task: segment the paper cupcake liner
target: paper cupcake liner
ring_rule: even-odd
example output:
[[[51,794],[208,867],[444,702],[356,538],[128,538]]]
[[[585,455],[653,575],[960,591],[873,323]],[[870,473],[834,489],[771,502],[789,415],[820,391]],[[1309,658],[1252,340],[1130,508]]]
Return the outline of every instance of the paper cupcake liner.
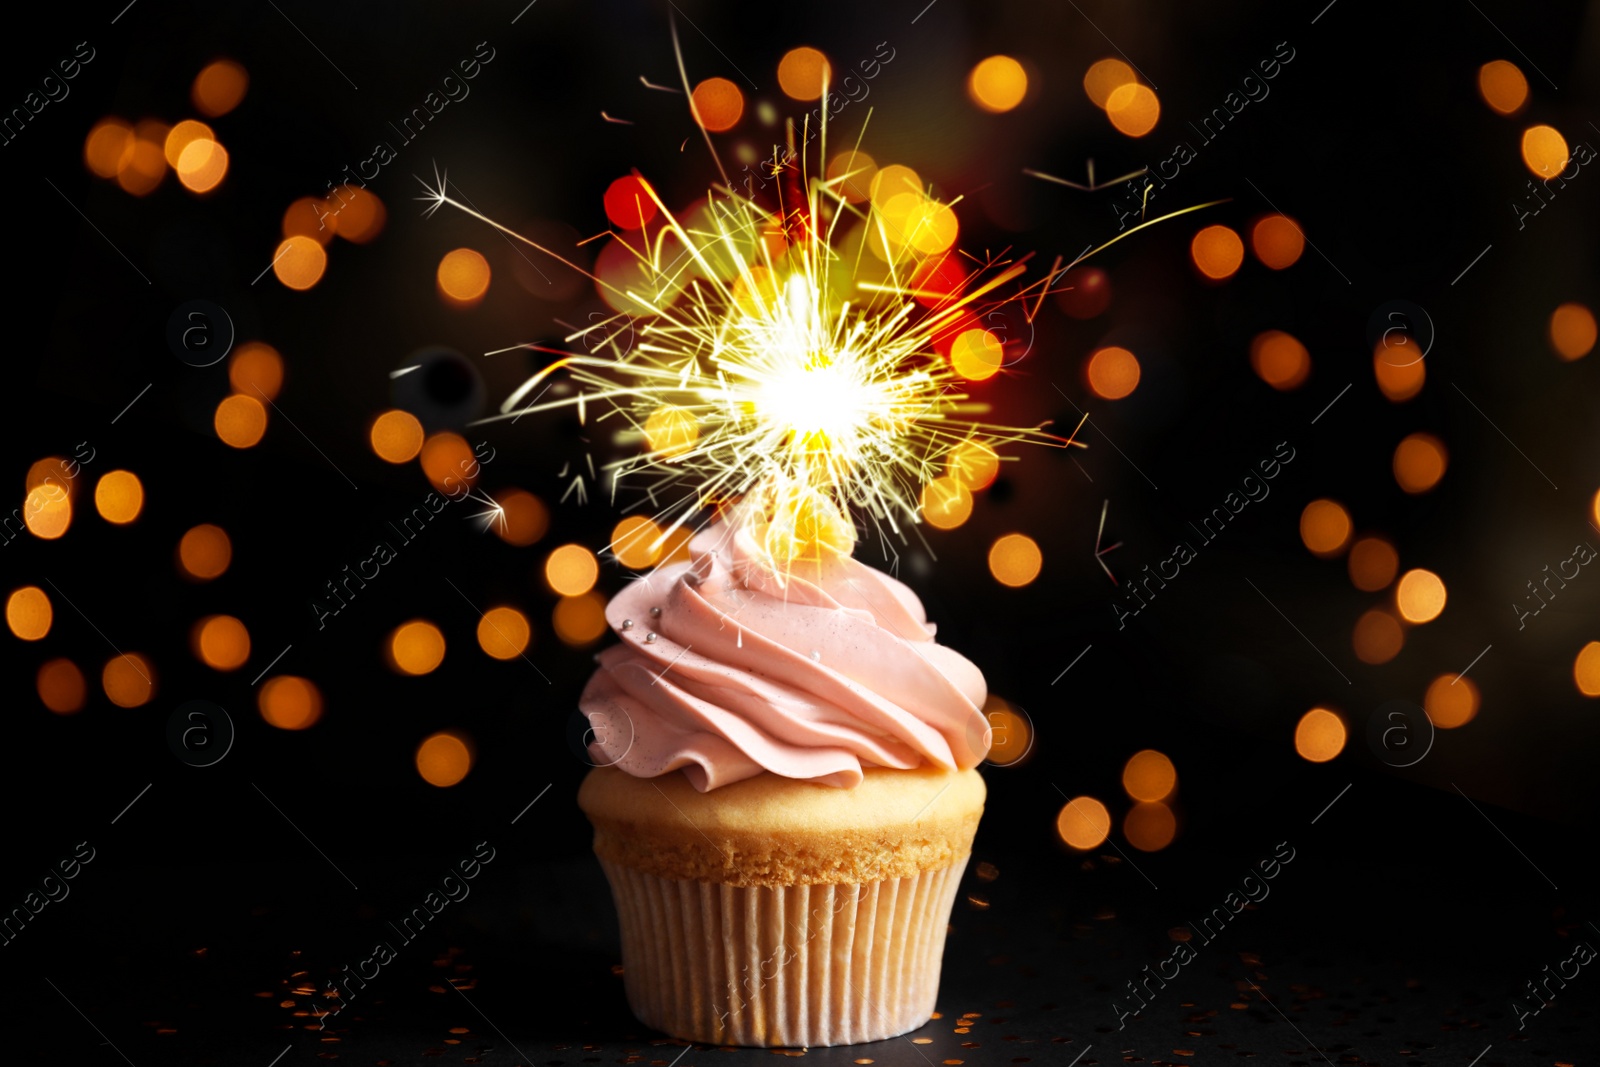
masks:
[[[632,1010],[642,1022],[674,1036],[698,1042],[770,1047],[825,1046],[881,1040],[902,1034],[927,1022],[934,1008],[949,917],[966,862],[904,878],[861,884],[744,887],[665,879],[601,859],[619,912],[626,993]]]

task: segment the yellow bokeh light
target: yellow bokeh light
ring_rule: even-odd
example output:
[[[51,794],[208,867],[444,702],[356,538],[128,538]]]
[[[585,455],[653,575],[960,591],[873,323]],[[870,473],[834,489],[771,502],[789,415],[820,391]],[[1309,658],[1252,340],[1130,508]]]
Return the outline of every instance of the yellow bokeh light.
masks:
[[[1447,466],[1447,452],[1442,442],[1427,433],[1414,433],[1403,439],[1394,452],[1392,465],[1394,476],[1401,489],[1410,494],[1424,493],[1435,487],[1443,476]]]
[[[1373,592],[1386,588],[1393,582],[1398,570],[1398,555],[1392,544],[1380,537],[1366,537],[1356,541],[1351,548],[1347,563],[1352,584],[1359,590]]]
[[[1124,817],[1122,833],[1131,846],[1146,852],[1155,852],[1171,844],[1176,834],[1176,817],[1169,806],[1159,802],[1137,803]]]
[[[649,449],[666,459],[690,450],[697,440],[699,431],[698,422],[693,413],[683,408],[667,405],[655,409],[647,418],[643,430]]]
[[[869,182],[869,197],[880,213],[891,214],[888,210],[890,202],[909,194],[912,200],[896,202],[903,204],[915,204],[924,198],[922,178],[912,168],[899,164],[892,164],[879,169]]]
[[[831,67],[824,53],[814,48],[802,46],[789,50],[780,61],[777,73],[780,87],[784,93],[794,99],[807,102],[817,100],[822,94],[825,86],[831,82]]]
[[[430,784],[439,787],[451,787],[463,780],[470,771],[473,760],[471,749],[461,737],[449,732],[439,732],[428,737],[419,745],[415,757],[416,768],[421,777]]]
[[[1118,131],[1130,137],[1141,137],[1150,132],[1157,124],[1160,114],[1160,104],[1157,96],[1149,87],[1135,83],[1125,83],[1111,92],[1107,99],[1106,108],[1107,116]]]
[[[1345,546],[1351,537],[1352,525],[1349,515],[1343,506],[1332,500],[1318,499],[1311,502],[1304,508],[1300,520],[1300,532],[1302,541],[1309,550],[1319,556],[1337,555]]]
[[[1470,678],[1450,673],[1440,675],[1429,684],[1424,697],[1424,709],[1433,726],[1443,729],[1449,729],[1461,726],[1472,720],[1479,710],[1480,698],[1478,688]]]
[[[717,133],[724,132],[732,128],[739,122],[744,110],[744,97],[737,85],[725,78],[713,77],[700,82],[691,93],[691,111],[698,122],[706,131]]]
[[[481,300],[487,291],[491,278],[490,266],[482,254],[470,248],[457,248],[445,254],[440,261],[437,270],[437,282],[440,293],[450,302],[459,306],[469,306]]]
[[[1096,107],[1106,109],[1112,93],[1123,86],[1137,83],[1134,69],[1123,61],[1115,58],[1104,58],[1093,63],[1086,72],[1083,79],[1083,86],[1087,96]]]
[[[209,117],[221,116],[237,107],[247,91],[249,79],[245,67],[230,59],[219,59],[209,64],[198,73],[191,88],[191,100],[198,110]]]
[[[1028,85],[1027,75],[1021,64],[1013,58],[1005,55],[995,55],[983,59],[971,70],[967,85],[969,96],[980,108],[993,113],[1002,113],[1016,108],[1026,96]]]
[[[642,569],[653,565],[660,557],[663,545],[660,526],[645,516],[628,516],[619,521],[612,532],[611,549],[618,560],[625,566],[635,569]]]
[[[81,670],[70,659],[56,658],[42,664],[36,676],[36,688],[40,699],[47,709],[58,714],[72,714],[84,706],[87,696],[87,682]]]
[[[1575,659],[1573,670],[1574,681],[1580,693],[1587,697],[1600,697],[1600,641],[1590,641],[1580,650]]]
[[[75,496],[78,488],[76,463],[69,465],[68,461],[58,455],[41,459],[31,464],[25,477],[25,494],[43,486],[53,486],[71,496]]]
[[[146,657],[137,653],[127,653],[115,657],[108,661],[102,670],[102,687],[110,701],[120,707],[127,708],[138,707],[148,702],[153,695],[155,675],[153,667]]]
[[[444,658],[446,647],[444,636],[437,626],[425,620],[419,619],[403,623],[391,635],[387,646],[390,665],[395,669],[407,675],[417,676],[429,673],[438,667]]]
[[[953,369],[962,377],[971,381],[980,381],[988,379],[998,372],[1003,362],[1003,347],[999,339],[989,331],[979,328],[964,331],[956,337],[951,346],[950,358]]]
[[[507,660],[519,657],[529,645],[532,635],[531,627],[527,618],[522,612],[510,607],[494,607],[484,613],[477,626],[477,639],[482,650],[491,657],[500,660]]]
[[[1253,339],[1250,349],[1251,366],[1260,378],[1272,387],[1281,391],[1292,390],[1303,384],[1311,371],[1311,361],[1306,347],[1296,338],[1282,330],[1266,330]]]
[[[251,644],[247,628],[239,619],[226,615],[214,615],[203,619],[195,628],[193,643],[196,655],[209,666],[220,671],[234,670],[242,666],[248,661]]]
[[[242,394],[233,394],[221,400],[216,409],[213,421],[216,434],[227,445],[239,449],[252,447],[262,439],[267,426],[267,413],[265,407],[253,397]]]
[[[1572,302],[1559,305],[1552,314],[1549,323],[1548,335],[1552,347],[1560,358],[1567,361],[1576,360],[1588,354],[1594,347],[1597,337],[1596,318],[1590,309],[1581,303]]]
[[[1136,356],[1124,347],[1109,346],[1096,350],[1087,362],[1085,372],[1089,386],[1098,395],[1107,399],[1121,399],[1131,394],[1138,386],[1142,371]]]
[[[954,211],[947,204],[925,199],[907,214],[903,229],[903,236],[917,252],[927,256],[936,255],[945,251],[953,245],[958,235],[959,223]]]
[[[181,538],[178,549],[179,562],[182,568],[189,576],[203,580],[214,579],[226,571],[231,561],[231,541],[223,528],[210,524],[201,524],[190,529]]]
[[[998,475],[999,457],[992,448],[980,441],[969,440],[953,448],[946,461],[946,473],[971,490],[981,490],[992,484]]]
[[[1018,588],[1028,585],[1038,577],[1042,566],[1042,554],[1037,543],[1031,537],[1018,533],[1011,533],[998,538],[989,549],[988,563],[991,574],[1003,585]]]
[[[549,510],[537,496],[520,489],[512,489],[497,493],[496,500],[502,510],[500,520],[493,523],[492,528],[499,537],[508,544],[523,547],[536,543],[547,532],[549,524]]]
[[[1534,125],[1524,132],[1521,145],[1522,157],[1526,165],[1535,176],[1544,179],[1554,178],[1567,168],[1570,159],[1570,153],[1566,140],[1557,130],[1547,125]]]
[[[1316,707],[1306,712],[1299,721],[1295,731],[1294,742],[1297,753],[1303,758],[1311,762],[1319,763],[1331,760],[1343,750],[1347,737],[1347,732],[1343,719],[1336,713],[1324,708]]]
[[[1529,87],[1526,78],[1515,64],[1505,60],[1493,60],[1480,66],[1477,82],[1480,94],[1489,107],[1501,115],[1513,115],[1523,107],[1529,97]]]
[[[562,642],[573,647],[584,647],[599,639],[608,629],[604,613],[605,599],[594,591],[578,596],[561,598],[552,613],[552,628]]]
[[[1106,840],[1111,826],[1110,815],[1104,804],[1092,797],[1081,796],[1069,800],[1059,812],[1056,821],[1057,832],[1063,842],[1077,850],[1088,850],[1096,847]]]
[[[827,181],[838,183],[837,189],[847,202],[860,203],[868,199],[873,180],[878,171],[875,160],[864,152],[850,150],[836,154],[828,165],[825,175]]]
[[[43,540],[53,540],[62,536],[70,525],[73,513],[70,494],[58,485],[51,483],[38,486],[29,491],[23,505],[23,520],[30,533]]]
[[[942,476],[934,479],[925,485],[921,493],[922,515],[927,524],[940,529],[953,529],[964,523],[971,514],[973,501],[970,490],[957,479],[947,476]]]
[[[230,357],[228,371],[229,381],[234,391],[248,396],[270,400],[276,399],[281,390],[284,378],[284,366],[282,357],[274,347],[261,342],[249,342],[240,346]]]
[[[323,277],[327,264],[327,253],[319,242],[309,237],[293,236],[284,239],[278,246],[274,255],[273,268],[275,275],[284,286],[302,292],[311,288]]]
[[[583,545],[567,544],[554,549],[545,562],[545,580],[558,595],[569,597],[578,597],[592,589],[598,577],[598,562],[593,553]]]
[[[1135,753],[1126,763],[1121,778],[1124,789],[1133,800],[1148,802],[1162,801],[1171,795],[1177,784],[1177,777],[1174,763],[1164,754],[1152,748]]]
[[[214,140],[214,132],[210,126],[197,120],[185,119],[174,125],[169,131],[163,143],[164,156],[169,166],[178,169],[183,149],[196,140]]]
[[[5,610],[7,624],[12,633],[22,640],[33,641],[41,639],[47,635],[53,622],[53,609],[47,594],[37,586],[26,586],[13,591],[7,598]]]
[[[375,419],[369,432],[369,440],[374,453],[386,462],[397,464],[408,462],[421,452],[425,438],[424,430],[419,420],[409,412],[396,409],[384,412]]]
[[[196,138],[188,142],[183,148],[174,169],[181,183],[189,190],[196,193],[207,193],[216,187],[225,177],[229,166],[229,154],[221,144],[210,138]]]
[[[1293,265],[1302,255],[1305,245],[1304,235],[1297,223],[1284,215],[1274,214],[1261,219],[1251,229],[1251,247],[1259,260],[1270,269],[1281,270]]]
[[[142,484],[136,475],[127,470],[115,470],[105,474],[97,481],[94,497],[96,509],[102,517],[111,523],[121,525],[133,522],[141,513],[144,501],[144,493]]]
[[[457,493],[455,486],[464,483],[469,486],[473,485],[481,473],[481,468],[469,444],[458,434],[444,430],[425,439],[419,454],[419,462],[423,472],[435,489],[444,492]]]
[[[1191,259],[1203,275],[1213,280],[1222,280],[1232,276],[1242,265],[1244,257],[1244,243],[1236,232],[1227,226],[1215,224],[1205,227],[1197,232],[1191,243]]]
[[[287,730],[302,730],[314,725],[321,717],[323,702],[320,692],[313,683],[302,677],[285,675],[272,677],[265,682],[258,695],[258,708],[263,720],[277,728]]]
[[[1373,609],[1364,613],[1357,621],[1352,632],[1352,648],[1355,654],[1362,662],[1375,665],[1388,662],[1398,655],[1404,644],[1404,632],[1398,620],[1390,613],[1381,609]]]
[[[1434,572],[1417,568],[1408,571],[1401,577],[1396,587],[1396,604],[1402,616],[1406,621],[1417,624],[1429,622],[1438,617],[1444,609],[1447,601],[1447,591],[1444,583]]]

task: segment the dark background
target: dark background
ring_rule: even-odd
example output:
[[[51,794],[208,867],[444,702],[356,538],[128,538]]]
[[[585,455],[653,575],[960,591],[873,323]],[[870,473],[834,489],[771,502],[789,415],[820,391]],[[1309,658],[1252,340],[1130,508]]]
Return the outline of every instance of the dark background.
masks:
[[[963,527],[904,549],[899,565],[941,630],[1034,725],[1038,740],[1024,765],[986,771],[991,796],[974,855],[1000,872],[958,903],[934,1043],[809,1053],[832,1062],[1052,1062],[1259,1056],[1294,1062],[1493,1063],[1588,1062],[1598,978],[1586,970],[1518,1035],[1510,1001],[1594,929],[1597,708],[1573,688],[1571,660],[1596,633],[1598,592],[1581,579],[1521,632],[1510,609],[1529,579],[1591,537],[1589,501],[1599,483],[1596,359],[1558,362],[1543,333],[1557,303],[1597,301],[1597,198],[1585,171],[1519,231],[1512,202],[1529,195],[1518,138],[1535,121],[1595,145],[1597,11],[1582,4],[936,4],[676,5],[689,80],[720,74],[743,84],[750,107],[719,149],[771,151],[754,102],[802,114],[775,86],[778,58],[805,43],[847,65],[887,41],[896,53],[872,84],[866,151],[916,168],[961,213],[963,247],[1036,251],[1038,267],[1116,236],[1115,190],[1081,193],[1021,173],[1115,176],[1164,159],[1180,137],[1200,149],[1151,210],[1232,201],[1144,231],[1095,256],[1114,288],[1108,312],[1079,322],[1047,302],[1032,349],[987,391],[1008,422],[1094,417],[1086,452],[1024,451]],[[716,174],[680,97],[640,85],[677,83],[667,5],[539,1],[511,25],[521,5],[209,5],[144,1],[38,15],[5,35],[0,100],[12,107],[84,39],[98,55],[0,154],[11,219],[6,293],[13,333],[0,456],[16,505],[30,462],[92,443],[89,479],[125,467],[144,480],[147,506],[132,527],[110,527],[82,497],[67,536],[0,546],[5,585],[56,583],[54,628],[36,645],[4,637],[0,705],[9,711],[5,909],[85,839],[98,854],[9,946],[16,1062],[242,1063],[348,1061],[532,1063],[659,1057],[622,1003],[613,920],[574,794],[585,768],[564,739],[591,657],[554,639],[540,567],[554,544],[604,545],[619,512],[604,501],[560,504],[562,467],[619,453],[559,414],[463,431],[497,449],[482,487],[531,489],[553,507],[541,544],[517,550],[450,513],[321,631],[309,602],[429,489],[415,464],[392,468],[366,446],[367,421],[393,403],[388,372],[427,344],[461,350],[481,367],[491,408],[543,360],[477,353],[561,335],[601,306],[588,284],[555,301],[518,283],[520,254],[477,221],[447,210],[423,220],[416,176],[447,168],[455,190],[513,229],[557,219],[584,237],[604,230],[603,188],[637,166],[673,204],[699,196]],[[167,180],[141,199],[85,171],[82,139],[102,116],[186,118],[193,74],[221,54],[250,70],[245,103],[212,124],[232,156],[226,183],[203,199]],[[1389,664],[1366,667],[1349,650],[1354,619],[1380,601],[1299,544],[1299,509],[1327,495],[1448,583],[1450,606]],[[164,342],[172,310],[197,297],[226,307],[240,335],[281,350],[288,376],[264,442],[236,452],[209,430],[227,369],[186,367]],[[387,230],[370,246],[334,242],[321,284],[297,294],[267,275],[283,209],[369,155],[376,139],[399,149],[371,186],[389,210]],[[1120,820],[1122,763],[1149,746],[1176,762],[1180,836],[1160,853],[1068,852],[1053,831],[1063,794],[1100,796]],[[320,1041],[292,989],[361,958],[452,864],[485,839],[497,850],[469,901],[448,911]],[[1138,1021],[1117,1032],[1111,997],[1170,950],[1168,930],[1217,905],[1252,864],[1287,839],[1303,858]],[[1152,565],[1282,440],[1296,461],[1124,631],[1093,548],[1103,501],[1114,574]],[[1473,661],[1483,710],[1408,769],[1385,766],[1364,732],[1371,711]],[[1188,262],[1188,239],[1207,221],[1244,229],[1270,205],[1299,219],[1314,247],[1283,273],[1252,260],[1224,285],[1204,284]],[[1367,328],[1375,310],[1396,298],[1424,307],[1437,332],[1420,396],[1391,405],[1374,385]],[[1081,92],[1082,71],[1120,47],[1159,89],[1163,119],[1146,139],[1123,138]],[[288,644],[278,669],[315,679],[327,706],[313,730],[284,733],[260,720],[250,682]],[[190,698],[220,703],[238,730],[229,757],[209,769],[184,766],[166,745],[167,716]],[[520,605],[535,622],[532,664],[481,655],[464,599]],[[1029,65],[1030,98],[1008,115],[978,112],[962,89],[972,63],[1001,51]],[[1250,373],[1248,340],[1268,327],[1294,332],[1314,359],[1307,385],[1280,395]],[[483,40],[496,57],[411,145],[387,129]],[[188,627],[211,611],[239,615],[253,635],[251,663],[219,675],[188,652]],[[1296,57],[1212,144],[1184,131],[1285,40]],[[417,615],[443,628],[450,652],[433,675],[402,679],[383,666],[384,636]],[[495,281],[475,311],[445,308],[433,291],[437,258],[463,244],[489,257]],[[1420,429],[1446,441],[1452,466],[1432,494],[1407,497],[1389,472],[1395,442]],[[172,559],[179,535],[199,521],[225,526],[234,564],[216,583],[181,582]],[[415,774],[415,745],[442,728],[471,736],[477,762],[460,786],[437,790]],[[112,644],[154,660],[156,699],[121,710],[93,687]],[[1126,401],[1092,401],[1081,365],[1104,342],[1137,351],[1145,378]],[[1027,589],[1000,587],[983,566],[989,542],[1014,529],[1040,541],[1045,570]],[[1351,742],[1325,766],[1294,754],[1294,722],[1318,703],[1345,714]],[[67,717],[39,705],[33,672],[60,654],[91,676],[89,706]],[[1518,63],[1532,86],[1528,110],[1507,120],[1478,99],[1477,66],[1498,57]],[[949,1033],[963,1011],[985,1013],[967,1039]]]

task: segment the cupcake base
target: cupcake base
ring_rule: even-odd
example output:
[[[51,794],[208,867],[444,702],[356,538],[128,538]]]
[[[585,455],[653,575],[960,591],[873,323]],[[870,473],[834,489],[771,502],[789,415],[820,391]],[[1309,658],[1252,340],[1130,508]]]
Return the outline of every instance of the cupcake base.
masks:
[[[965,856],[952,865],[876,882],[753,886],[668,879],[602,858],[620,917],[625,985],[630,1006],[640,1021],[672,1035],[698,1042],[755,1046],[829,1046],[887,1039],[919,1027],[931,1017],[937,992],[948,920],[966,863]]]

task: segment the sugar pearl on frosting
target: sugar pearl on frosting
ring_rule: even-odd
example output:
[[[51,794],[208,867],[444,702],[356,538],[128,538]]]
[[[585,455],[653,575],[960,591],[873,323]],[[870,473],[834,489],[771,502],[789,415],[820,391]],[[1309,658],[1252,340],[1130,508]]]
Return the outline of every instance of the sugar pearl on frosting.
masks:
[[[652,644],[656,642],[658,637],[657,633],[651,632],[645,636],[645,643]]]
[[[632,629],[634,624],[632,619],[624,619],[621,624],[621,629],[626,631]]]
[[[809,657],[816,662],[820,662],[821,658],[821,654],[820,650],[812,650]]]
[[[650,613],[652,617],[660,617],[662,610],[659,606],[650,608]]]

